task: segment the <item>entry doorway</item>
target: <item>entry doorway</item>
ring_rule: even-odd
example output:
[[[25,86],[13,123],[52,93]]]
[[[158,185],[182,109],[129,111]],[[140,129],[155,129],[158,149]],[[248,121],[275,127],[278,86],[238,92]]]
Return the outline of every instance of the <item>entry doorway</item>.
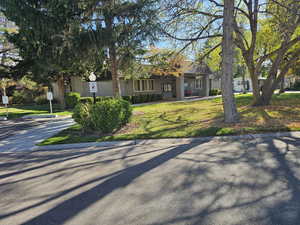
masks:
[[[175,88],[173,83],[171,82],[165,82],[163,83],[162,84],[162,95],[164,99],[173,98],[174,96],[173,97],[174,90]]]

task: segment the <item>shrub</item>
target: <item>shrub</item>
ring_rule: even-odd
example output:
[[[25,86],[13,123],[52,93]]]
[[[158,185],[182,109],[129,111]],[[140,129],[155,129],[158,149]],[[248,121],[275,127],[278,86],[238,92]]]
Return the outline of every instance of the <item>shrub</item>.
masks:
[[[92,104],[93,102],[93,97],[81,97],[80,99],[80,103],[87,103]]]
[[[94,103],[94,101],[93,97],[81,97],[79,101],[81,102],[79,103],[90,103],[90,104]],[[99,102],[104,100],[113,99],[113,97],[105,96],[97,96],[96,98],[96,102]]]
[[[97,102],[96,104],[85,103],[81,103],[76,106],[74,110],[73,116],[74,120],[78,123],[83,127],[84,131],[88,131],[93,130],[99,131],[102,133],[110,133],[124,125],[129,122],[129,120],[132,114],[132,108],[129,102],[125,100],[121,99],[108,99]]]
[[[96,130],[100,131],[103,133],[110,133],[119,128],[128,122],[130,117],[132,113],[130,104],[126,101],[121,99],[107,99],[109,100],[104,100],[96,103],[92,108],[91,118],[93,125],[94,126]]]
[[[161,100],[162,99],[162,95],[160,94],[144,94],[144,95],[128,96],[123,97],[123,99],[130,99],[130,101],[132,104],[136,104],[149,102]]]
[[[298,81],[296,81],[291,89],[297,91],[299,91],[300,89],[300,82]]]
[[[32,103],[34,102],[33,97],[30,93],[29,91],[25,90],[15,90],[13,93],[13,97],[12,99],[14,104],[25,104]]]
[[[65,103],[66,101],[66,107],[70,109],[73,109],[80,101],[80,93],[74,92],[70,92],[66,94]]]
[[[120,108],[122,109],[121,116],[120,121],[121,119],[121,125],[124,125],[128,123],[132,114],[132,108],[130,102],[129,102],[125,100],[121,99],[119,100],[120,102],[122,107]]]
[[[72,117],[75,121],[76,122],[81,125],[84,131],[90,131],[94,129],[93,124],[91,120],[91,111],[92,105],[87,103],[80,103],[76,105],[73,111],[73,113]]]
[[[213,89],[209,91],[209,95],[212,96],[220,95],[221,94],[221,90],[217,89]]]
[[[163,99],[161,94],[157,94],[156,97],[157,97],[156,100],[162,100]]]
[[[47,98],[45,97],[47,96],[42,96],[44,95],[40,96],[37,96],[34,100],[34,102],[38,105],[48,104],[49,102]]]
[[[24,103],[25,99],[25,96],[19,91],[14,91],[13,94],[13,103],[16,104],[20,104]]]
[[[100,96],[96,97],[96,102],[99,102],[105,100],[113,99],[113,97],[107,96]]]
[[[131,103],[132,103],[132,96],[122,96],[122,100],[123,99]]]
[[[135,104],[149,102],[162,100],[162,95],[160,94],[143,94],[145,95],[127,96],[122,96],[122,99],[127,101],[133,104]],[[93,102],[93,97],[81,97],[80,100],[81,103],[88,103],[92,104]],[[114,99],[113,97],[105,96],[100,96],[96,97],[96,102],[104,101],[105,100]]]

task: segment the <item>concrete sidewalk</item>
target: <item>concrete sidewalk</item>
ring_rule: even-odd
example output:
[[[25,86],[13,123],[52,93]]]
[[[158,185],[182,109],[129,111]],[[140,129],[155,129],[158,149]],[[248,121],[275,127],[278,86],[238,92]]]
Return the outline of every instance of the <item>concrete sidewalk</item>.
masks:
[[[42,141],[52,136],[74,124],[73,118],[69,117],[58,117],[58,118],[43,120],[42,121],[36,120],[36,125],[31,127],[25,126],[24,129],[20,128],[20,130],[16,131],[10,136],[5,137],[4,139],[0,140],[0,152],[15,152],[30,151],[36,149],[36,145]]]

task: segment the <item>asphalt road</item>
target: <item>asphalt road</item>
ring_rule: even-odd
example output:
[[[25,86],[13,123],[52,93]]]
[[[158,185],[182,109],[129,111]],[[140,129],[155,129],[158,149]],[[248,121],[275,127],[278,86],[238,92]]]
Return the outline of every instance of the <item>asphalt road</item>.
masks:
[[[300,172],[299,168],[300,148],[300,139],[288,138],[241,140],[228,142],[213,141],[205,143],[198,142],[173,146],[158,146],[153,145],[110,148],[100,148],[42,151],[27,153],[0,153],[0,224],[7,225],[63,225],[139,225],[150,224],[159,225],[172,224],[193,225],[295,225],[300,224]]]

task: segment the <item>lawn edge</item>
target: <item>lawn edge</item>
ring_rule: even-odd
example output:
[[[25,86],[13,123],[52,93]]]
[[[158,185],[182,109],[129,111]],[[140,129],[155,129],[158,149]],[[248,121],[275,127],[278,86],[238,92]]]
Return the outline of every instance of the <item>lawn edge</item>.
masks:
[[[41,146],[37,146],[32,150],[36,151],[57,150],[62,150],[84,148],[109,147],[122,147],[136,145],[152,145],[156,144],[163,145],[178,145],[196,143],[201,143],[205,141],[233,141],[241,139],[248,140],[253,140],[259,138],[268,138],[285,137],[289,137],[300,138],[300,131],[292,131],[290,132],[279,132],[256,134],[235,135],[219,136],[200,137],[188,138],[176,138],[154,139],[139,139],[119,141],[114,141],[92,142],[88,142],[68,144],[45,145]]]

